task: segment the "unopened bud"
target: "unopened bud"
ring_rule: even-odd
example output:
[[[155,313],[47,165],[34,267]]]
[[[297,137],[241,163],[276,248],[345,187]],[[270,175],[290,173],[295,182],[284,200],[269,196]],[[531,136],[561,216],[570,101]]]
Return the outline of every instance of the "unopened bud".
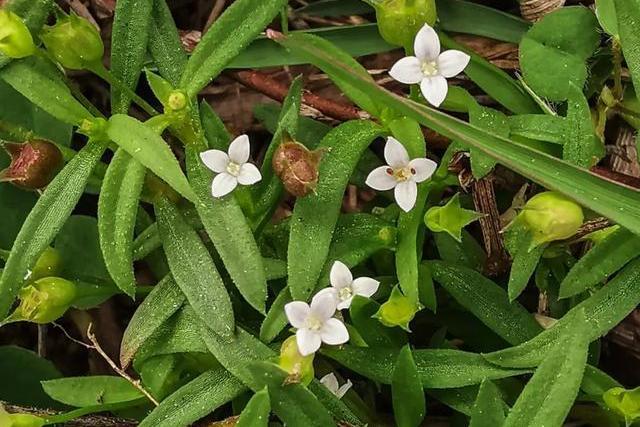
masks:
[[[380,34],[388,43],[403,47],[413,46],[413,42],[418,31],[426,24],[433,26],[437,19],[437,14],[435,0],[379,0],[375,5],[377,21]]]
[[[291,336],[282,343],[278,366],[289,374],[287,382],[292,383],[300,383],[307,386],[314,378],[314,369],[313,365],[314,355],[313,353],[307,356],[302,356],[298,349],[296,336]]]
[[[4,9],[0,9],[0,51],[6,56],[10,58],[22,58],[32,55],[35,51],[35,47],[31,33],[19,16],[8,10]]]
[[[34,190],[43,188],[48,185],[62,167],[63,163],[63,157],[59,148],[51,142],[44,140],[33,140],[25,143],[12,143],[8,142],[0,143],[11,158],[11,162],[8,168],[0,172],[0,182],[9,182],[21,188],[26,189]]]
[[[175,111],[180,111],[186,108],[188,101],[187,96],[182,91],[176,90],[169,95],[167,102],[167,106],[170,110]]]
[[[527,202],[523,208],[522,217],[526,225],[532,233],[534,245],[539,245],[553,241],[565,239],[572,236],[576,233],[583,223],[584,217],[581,206],[570,199],[559,193],[553,192],[545,192],[536,195]]]
[[[484,215],[472,210],[463,209],[460,204],[459,197],[459,193],[457,193],[443,206],[436,206],[429,209],[426,213],[424,219],[426,225],[432,232],[446,232],[460,243],[462,237],[462,229],[467,225],[483,217]]]
[[[104,46],[99,32],[90,22],[76,15],[72,14],[59,20],[54,26],[46,27],[41,35],[41,38],[47,49],[60,64],[67,68],[77,70],[87,68],[88,65],[94,64],[102,59],[104,52]]]
[[[409,324],[414,318],[416,313],[421,309],[420,305],[416,303],[402,293],[397,285],[393,289],[389,298],[379,309],[374,315],[373,317],[378,319],[383,325],[390,327],[399,326],[407,331],[410,331]]]
[[[619,387],[615,387],[605,392],[602,397],[607,407],[617,414],[624,418],[627,426],[632,425],[640,416],[640,388],[629,390]]]
[[[74,283],[61,278],[53,277],[47,277],[31,283],[20,290],[20,303],[14,312],[6,319],[2,322],[3,324],[20,321],[27,321],[40,324],[49,323],[56,320],[63,315],[70,306],[76,295],[76,287]]]
[[[272,160],[272,166],[275,173],[281,180],[286,190],[293,195],[297,197],[303,197],[314,191],[317,185],[319,164],[324,151],[320,150],[311,151],[304,146],[285,135],[283,142],[277,148]]]
[[[54,277],[61,273],[62,267],[62,259],[60,253],[55,249],[48,246],[40,256],[37,261],[26,280],[33,281],[48,277]]]

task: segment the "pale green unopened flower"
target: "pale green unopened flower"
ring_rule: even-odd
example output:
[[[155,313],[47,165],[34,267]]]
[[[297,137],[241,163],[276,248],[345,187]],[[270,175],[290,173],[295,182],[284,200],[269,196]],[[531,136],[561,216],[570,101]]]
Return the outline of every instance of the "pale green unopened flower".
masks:
[[[314,369],[313,362],[315,353],[305,356],[301,355],[298,348],[296,336],[291,336],[282,343],[278,366],[287,372],[288,372],[290,381],[300,383],[307,386],[314,378]]]
[[[16,309],[3,323],[8,323],[20,321],[27,321],[40,324],[49,323],[56,320],[63,315],[70,306],[76,295],[76,287],[74,283],[64,279],[56,277],[47,277],[31,283],[20,290],[20,303]]]
[[[32,55],[35,51],[35,47],[31,33],[19,16],[8,10],[0,9],[0,52],[10,58],[22,58]]]
[[[582,225],[584,220],[584,215],[581,206],[570,199],[559,193],[553,192],[545,192],[537,195],[532,198],[525,204],[522,214],[522,219],[533,235],[533,241],[536,246],[552,241],[566,239],[574,235]]]
[[[390,327],[400,326],[402,328],[409,331],[409,324],[413,319],[416,313],[421,309],[420,305],[416,303],[402,293],[397,285],[392,291],[389,298],[374,315],[373,317],[378,319],[383,325]]]
[[[374,4],[379,30],[383,38],[389,43],[403,47],[411,46],[414,39],[419,30],[426,24],[433,26],[437,19],[437,14],[435,0],[381,0],[370,2]]]
[[[46,27],[40,37],[51,55],[62,65],[67,68],[78,70],[101,61],[104,53],[104,46],[98,30],[88,21],[73,14],[59,20],[54,26]]]
[[[58,250],[48,246],[40,256],[30,273],[27,280],[32,281],[36,281],[43,278],[56,276],[62,271],[62,259]]]
[[[640,388],[629,390],[619,387],[615,387],[605,392],[602,397],[607,407],[625,419],[626,425],[630,425],[640,417]]]
[[[424,219],[425,223],[430,230],[434,232],[446,232],[455,239],[460,242],[462,229],[467,225],[484,216],[476,211],[461,208],[459,198],[459,193],[457,193],[443,206],[438,206],[430,208],[426,213]]]

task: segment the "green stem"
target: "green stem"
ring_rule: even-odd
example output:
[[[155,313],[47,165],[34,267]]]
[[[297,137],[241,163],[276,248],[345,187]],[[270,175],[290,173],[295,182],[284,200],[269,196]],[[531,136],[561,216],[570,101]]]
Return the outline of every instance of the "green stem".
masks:
[[[281,25],[282,33],[286,35],[289,33],[288,11],[288,5],[285,5],[282,11],[281,12]]]
[[[622,64],[623,60],[621,43],[617,37],[613,37],[612,42],[613,63],[614,71],[613,69],[614,83],[613,94],[616,100],[620,101],[623,97],[622,74]]]

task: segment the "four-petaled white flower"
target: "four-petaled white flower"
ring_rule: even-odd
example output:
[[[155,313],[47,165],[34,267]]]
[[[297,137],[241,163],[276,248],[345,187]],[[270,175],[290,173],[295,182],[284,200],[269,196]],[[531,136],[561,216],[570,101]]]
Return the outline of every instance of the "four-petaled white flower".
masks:
[[[335,298],[332,294],[320,292],[313,297],[310,305],[302,301],[294,301],[285,305],[284,309],[289,322],[293,327],[297,328],[296,335],[296,339],[299,351],[301,355],[306,356],[316,352],[320,347],[323,342],[330,345],[338,345],[346,343],[349,339],[349,334],[347,329],[343,322],[333,317],[336,310],[336,302]]]
[[[450,50],[440,53],[441,49],[439,37],[432,27],[425,25],[418,33],[414,41],[414,50],[415,56],[404,57],[394,64],[389,73],[392,78],[404,84],[420,84],[421,90],[426,100],[435,107],[439,107],[445,99],[448,91],[447,78],[453,77],[461,73],[466,67],[470,60],[470,55],[457,50]]]
[[[343,263],[339,261],[335,261],[330,272],[330,281],[331,287],[323,289],[318,293],[331,293],[337,301],[337,310],[348,309],[350,306],[354,296],[357,295],[368,297],[372,296],[378,289],[380,282],[368,277],[361,277],[354,280],[352,274],[347,266]]]
[[[330,391],[339,399],[341,399],[353,385],[351,381],[347,379],[347,382],[341,386],[339,386],[339,383],[336,377],[333,373],[329,373],[320,379],[320,383],[322,384]]]
[[[418,158],[410,160],[407,152],[403,145],[393,137],[389,137],[386,143],[384,151],[384,156],[389,166],[382,166],[375,169],[369,174],[366,180],[366,184],[376,190],[383,191],[394,189],[394,194],[397,204],[406,212],[410,211],[414,206],[417,198],[417,184],[426,180],[431,177],[437,168],[437,163],[427,158]]]
[[[248,135],[241,135],[231,142],[229,147],[228,154],[220,150],[210,150],[200,153],[201,160],[208,168],[217,173],[212,183],[212,196],[218,198],[222,197],[233,191],[239,185],[250,185],[260,181],[262,177],[260,172],[256,166],[248,162],[250,153],[250,145]]]

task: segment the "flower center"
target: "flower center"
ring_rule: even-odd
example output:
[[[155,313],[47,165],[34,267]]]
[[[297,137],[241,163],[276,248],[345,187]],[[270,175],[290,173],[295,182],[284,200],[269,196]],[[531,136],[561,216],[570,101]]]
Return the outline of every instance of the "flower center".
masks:
[[[404,182],[416,174],[415,169],[408,166],[407,167],[395,169],[387,168],[386,172],[400,182]]]
[[[353,296],[353,292],[352,287],[348,286],[343,288],[338,291],[338,296],[341,301],[345,301]]]
[[[230,161],[227,166],[226,170],[230,175],[234,176],[238,176],[240,172],[241,167],[242,166],[234,162]]]
[[[311,315],[306,319],[306,324],[307,328],[313,331],[318,331],[322,328],[323,324],[321,320],[316,317],[312,315]]]
[[[436,61],[426,61],[422,63],[421,67],[422,71],[425,76],[435,76],[439,74],[438,66],[437,65]]]

